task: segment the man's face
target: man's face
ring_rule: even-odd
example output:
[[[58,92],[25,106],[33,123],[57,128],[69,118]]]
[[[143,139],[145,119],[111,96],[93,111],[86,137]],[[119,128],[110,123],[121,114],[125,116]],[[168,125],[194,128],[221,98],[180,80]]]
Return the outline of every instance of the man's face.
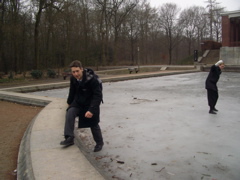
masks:
[[[220,69],[222,69],[226,66],[223,64],[221,64],[219,65]]]
[[[71,67],[71,70],[72,74],[76,79],[81,80],[82,78],[83,73],[83,69],[79,67]]]

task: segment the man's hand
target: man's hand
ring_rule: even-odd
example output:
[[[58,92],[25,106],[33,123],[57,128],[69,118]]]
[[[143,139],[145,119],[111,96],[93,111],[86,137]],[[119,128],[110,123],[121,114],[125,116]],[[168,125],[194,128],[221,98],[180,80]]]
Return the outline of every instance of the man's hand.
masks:
[[[88,118],[92,118],[93,114],[89,111],[88,110],[85,114],[85,117]]]

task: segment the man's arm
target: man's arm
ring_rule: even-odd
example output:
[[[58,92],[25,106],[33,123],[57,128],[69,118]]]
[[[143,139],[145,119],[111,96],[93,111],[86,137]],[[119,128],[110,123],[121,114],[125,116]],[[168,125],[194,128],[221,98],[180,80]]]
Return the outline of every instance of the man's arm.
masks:
[[[68,105],[71,105],[72,101],[73,102],[75,94],[76,88],[75,90],[74,81],[74,77],[71,77],[70,80],[70,85],[68,97],[67,102]]]
[[[102,91],[100,87],[100,84],[98,80],[94,78],[91,83],[91,86],[93,94],[90,104],[89,111],[93,114],[95,114],[96,110],[98,112],[99,107],[102,101]]]

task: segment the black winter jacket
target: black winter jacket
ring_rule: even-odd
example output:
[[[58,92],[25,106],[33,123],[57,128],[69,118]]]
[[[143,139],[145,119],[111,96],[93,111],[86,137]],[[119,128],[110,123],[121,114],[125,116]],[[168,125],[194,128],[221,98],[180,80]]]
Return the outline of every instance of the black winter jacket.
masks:
[[[72,76],[71,75],[70,82],[70,87],[67,102],[70,106],[68,107],[77,107],[80,109],[79,116],[79,127],[90,127],[96,125],[100,120],[99,116],[100,114],[100,106],[102,99],[102,92],[99,81],[96,74],[95,74],[93,70],[89,69],[84,69],[83,73],[83,77],[81,82],[77,81],[77,79]],[[85,113],[89,110],[92,114],[93,112],[93,117],[89,119],[90,118],[85,118]]]
[[[216,91],[218,91],[217,84],[218,81],[220,77],[221,71],[221,70],[218,66],[214,65],[212,66],[211,67],[211,68],[205,83],[205,88],[208,89]]]

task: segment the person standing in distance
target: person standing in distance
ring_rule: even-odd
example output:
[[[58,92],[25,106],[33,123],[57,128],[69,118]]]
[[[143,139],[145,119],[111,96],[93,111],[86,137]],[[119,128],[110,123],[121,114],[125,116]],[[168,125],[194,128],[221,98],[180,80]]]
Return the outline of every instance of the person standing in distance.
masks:
[[[220,77],[222,70],[225,66],[223,62],[223,60],[219,60],[215,65],[212,65],[209,73],[205,83],[205,87],[207,90],[207,92],[208,104],[210,108],[209,113],[212,114],[216,114],[217,110],[218,111],[215,107],[219,96],[218,94],[218,90],[217,83]]]
[[[72,75],[70,79],[70,84],[69,93],[67,101],[68,105],[65,122],[64,133],[65,140],[60,142],[60,145],[69,146],[74,144],[74,129],[75,119],[78,115],[79,121],[78,128],[86,128],[90,127],[93,137],[93,138],[96,143],[96,147],[95,145],[94,152],[101,151],[104,144],[102,135],[101,130],[99,125],[100,119],[100,105],[102,101],[102,96],[103,98],[102,92],[101,85],[97,75],[95,74],[93,70],[89,69],[84,69],[80,61],[74,60],[70,65]]]

